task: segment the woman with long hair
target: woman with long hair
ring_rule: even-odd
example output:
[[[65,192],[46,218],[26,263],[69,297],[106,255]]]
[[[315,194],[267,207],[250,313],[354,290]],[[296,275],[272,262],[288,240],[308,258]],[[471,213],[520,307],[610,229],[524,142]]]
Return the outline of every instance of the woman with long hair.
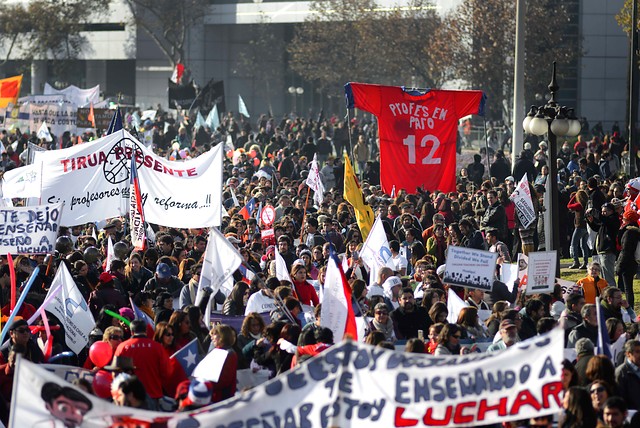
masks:
[[[191,321],[187,313],[179,311],[174,311],[169,320],[168,324],[172,327],[176,346],[180,349],[191,341],[196,338],[196,336],[191,329]]]
[[[593,407],[589,392],[581,387],[573,386],[566,391],[563,398],[563,403],[564,417],[559,423],[558,428],[595,428],[597,424],[597,415]]]
[[[213,383],[212,403],[216,403],[235,396],[236,389],[238,362],[238,356],[233,348],[236,341],[236,334],[232,327],[222,324],[217,324],[210,332],[211,342],[214,349],[221,349],[227,351],[227,354],[218,381]]]
[[[238,347],[242,350],[249,342],[258,340],[263,337],[263,333],[265,329],[266,325],[261,315],[255,312],[251,312],[245,317],[241,326],[240,333],[237,337],[237,341]]]
[[[461,309],[456,323],[462,327],[463,337],[470,339],[483,339],[488,337],[488,333],[482,325],[478,315],[478,309],[472,306],[468,306]]]
[[[130,254],[125,270],[125,282],[124,287],[130,297],[134,297],[143,290],[146,283],[154,276],[153,272],[144,266],[142,258],[139,253],[134,252]]]
[[[317,306],[320,303],[314,286],[307,281],[307,270],[305,266],[301,264],[294,264],[291,270],[291,277],[293,284],[293,289],[301,304]]]
[[[198,263],[194,259],[190,258],[183,258],[179,263],[178,273],[177,278],[185,284],[188,284],[191,278],[191,267]]]
[[[234,286],[231,292],[223,304],[223,315],[238,316],[244,315],[247,301],[250,293],[250,286],[243,281],[238,281]]]
[[[445,324],[437,338],[438,344],[433,355],[458,355],[462,353],[462,348],[460,342],[462,335],[461,327],[456,324]]]
[[[436,265],[439,266],[445,263],[446,259],[447,243],[447,238],[445,232],[445,225],[440,224],[436,224],[433,230],[435,234],[427,239],[426,246],[426,252],[429,254],[434,256],[436,260]]]
[[[448,313],[447,305],[440,301],[433,304],[429,310],[429,315],[433,323],[447,323],[447,319]]]
[[[154,341],[160,343],[168,357],[170,357],[179,350],[175,343],[174,329],[166,322],[164,321],[156,324],[153,339]],[[187,376],[177,358],[169,358],[170,365],[167,369],[166,374],[170,381],[168,387],[169,391],[165,391],[172,396],[174,396],[178,385],[185,380],[187,380]]]

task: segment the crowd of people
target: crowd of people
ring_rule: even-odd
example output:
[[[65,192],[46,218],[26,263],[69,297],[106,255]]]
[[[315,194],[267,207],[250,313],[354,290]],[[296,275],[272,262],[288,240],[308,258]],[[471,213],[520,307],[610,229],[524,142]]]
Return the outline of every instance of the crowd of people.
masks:
[[[501,266],[517,261],[517,256],[544,249],[543,200],[550,158],[546,142],[529,141],[513,166],[501,150],[475,155],[473,163],[460,170],[455,193],[399,188],[392,197],[381,190],[375,121],[321,117],[317,120],[286,116],[279,120],[262,115],[256,123],[228,114],[217,129],[195,128],[187,119],[179,123],[161,111],[137,133],[151,133],[155,151],[173,159],[194,157],[217,144],[234,145],[224,165],[223,205],[227,213],[220,230],[243,256],[242,266],[233,274],[234,286],[196,300],[207,240],[207,229],[177,229],[155,224],[145,252],[132,251],[127,218],[113,218],[97,234],[93,224],[60,228],[54,257],[45,260],[45,255],[16,256],[14,262],[18,287],[28,279],[36,266],[42,266],[17,320],[9,326],[9,345],[0,352],[0,392],[3,421],[7,419],[17,353],[36,363],[46,363],[45,332],[25,323],[42,303],[60,262],[67,265],[97,322],[84,352],[58,360],[97,371],[88,349],[98,341],[109,343],[114,360],[101,368],[113,373],[110,398],[115,404],[162,411],[184,410],[221,401],[236,394],[236,370],[261,367],[274,377],[330,347],[337,339],[321,322],[321,300],[329,256],[339,255],[351,288],[354,313],[364,321],[364,343],[394,349],[404,346],[405,352],[444,355],[500,351],[558,326],[565,330],[566,349],[575,349],[576,359],[563,362],[564,412],[559,418],[560,427],[607,427],[640,426],[638,418],[625,422],[640,405],[640,353],[633,284],[637,268],[635,253],[640,237],[637,211],[625,208],[627,179],[620,168],[625,144],[619,133],[564,143],[557,156],[560,206],[552,218],[561,230],[563,256],[573,258],[571,269],[586,271],[571,295],[564,295],[559,284],[552,294],[528,295],[517,285],[510,291],[502,280]],[[345,201],[343,151],[350,155],[357,169],[364,199],[383,222],[394,266],[381,268],[373,278],[359,254],[364,240],[351,205]],[[443,283],[448,247],[454,245],[499,253],[491,292]],[[219,382],[192,381],[170,355],[196,338],[201,357],[217,347],[229,351]],[[2,170],[27,162],[28,142],[46,147],[34,135],[3,132]],[[509,196],[526,172],[537,219],[524,228]],[[600,298],[610,342],[626,337],[623,351],[612,358],[597,354],[596,298]],[[263,240],[259,217],[242,215],[241,208],[253,198],[256,205],[275,207],[274,238]],[[315,155],[326,191],[321,203],[315,203],[304,183]],[[226,324],[204,325],[203,316],[209,298],[222,316],[244,317],[239,330]],[[6,257],[1,257],[2,315],[9,316],[10,271]],[[448,321],[447,292],[450,288],[467,303],[454,322]],[[292,282],[276,279],[276,248],[286,264]],[[54,330],[53,356],[67,351],[63,329]],[[540,416],[511,426],[552,426],[554,418]],[[108,237],[116,243],[109,267],[105,265]],[[135,317],[130,298],[155,324]],[[92,393],[92,385],[80,381],[78,386]],[[75,139],[64,137],[63,146],[73,144]],[[51,324],[61,324],[51,315]]]

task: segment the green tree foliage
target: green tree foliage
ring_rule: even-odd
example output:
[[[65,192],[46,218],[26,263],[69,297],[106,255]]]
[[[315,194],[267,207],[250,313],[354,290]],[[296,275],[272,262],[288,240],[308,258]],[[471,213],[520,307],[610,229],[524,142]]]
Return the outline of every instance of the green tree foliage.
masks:
[[[513,83],[515,40],[515,2],[511,0],[466,0],[445,18],[444,29],[451,34],[448,38],[452,41],[454,74],[459,78],[466,80],[472,88],[484,90],[488,97],[487,116],[492,119],[501,119],[502,99],[510,100],[510,93]],[[533,100],[536,93],[545,92],[551,73],[551,64],[554,60],[558,62],[560,80],[563,73],[576,58],[580,51],[580,42],[576,37],[570,38],[569,15],[563,3],[556,0],[542,0],[535,2],[526,2],[525,37],[525,92],[528,100]]]
[[[311,6],[312,11],[311,18],[296,28],[294,38],[288,49],[292,69],[306,79],[317,83],[322,90],[337,91],[348,81],[372,82],[391,84],[407,84],[414,75],[422,85],[437,86],[445,80],[447,60],[444,55],[447,51],[439,36],[440,19],[434,9],[431,1],[415,0],[407,7],[381,7],[382,2],[370,0],[328,0],[314,2]]]
[[[0,34],[3,38],[5,50],[3,62],[13,59],[31,60],[36,59],[73,59],[77,57],[86,41],[82,33],[86,23],[93,17],[105,11],[109,4],[109,0],[68,0],[59,2],[47,0],[32,0],[26,3],[15,3],[3,6],[0,10]]]
[[[628,34],[630,33],[632,16],[632,8],[633,0],[626,0],[621,10],[616,16],[616,20],[619,26]],[[640,28],[640,18],[638,23],[636,24],[636,28]]]
[[[173,66],[184,61],[188,30],[202,21],[209,3],[208,0],[125,0],[129,7],[132,15],[132,22],[147,33],[164,54]]]

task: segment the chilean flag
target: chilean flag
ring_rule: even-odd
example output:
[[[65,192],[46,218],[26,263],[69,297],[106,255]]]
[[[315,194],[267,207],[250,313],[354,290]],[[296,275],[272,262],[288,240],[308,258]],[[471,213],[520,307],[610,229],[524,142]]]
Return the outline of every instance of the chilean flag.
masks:
[[[132,243],[136,251],[144,251],[146,236],[145,222],[142,201],[142,197],[139,184],[135,152],[135,149],[131,157],[130,180],[130,219]]]
[[[344,338],[349,338],[352,340],[358,340],[357,328],[355,319],[355,315],[352,304],[352,296],[351,289],[337,257],[332,251],[328,260],[324,288],[321,313],[321,325],[332,330],[336,342]]]
[[[239,211],[239,214],[246,220],[248,220],[252,215],[256,207],[256,202],[255,198],[251,198],[247,204]]]
[[[250,269],[243,264],[241,264],[238,268],[243,277],[243,281],[246,281],[248,285],[249,284],[250,284],[252,279],[255,277],[255,273]]]

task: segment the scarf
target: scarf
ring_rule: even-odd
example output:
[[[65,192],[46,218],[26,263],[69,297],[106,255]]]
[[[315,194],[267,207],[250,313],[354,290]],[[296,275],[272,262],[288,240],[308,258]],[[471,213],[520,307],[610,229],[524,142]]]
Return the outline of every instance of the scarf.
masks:
[[[386,324],[379,323],[375,318],[372,321],[373,326],[376,330],[381,332],[384,333],[385,337],[387,340],[392,338],[394,334],[393,323],[393,322],[389,316]]]

